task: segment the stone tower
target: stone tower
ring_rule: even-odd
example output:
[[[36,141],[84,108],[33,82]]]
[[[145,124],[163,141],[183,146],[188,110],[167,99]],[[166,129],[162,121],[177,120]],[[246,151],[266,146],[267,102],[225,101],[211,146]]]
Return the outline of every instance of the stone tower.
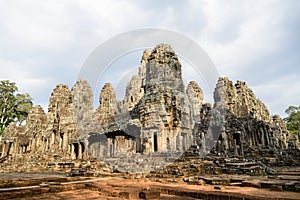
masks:
[[[94,96],[91,88],[87,81],[80,79],[82,80],[78,80],[72,88],[71,91],[73,103],[74,114],[74,118],[76,122],[76,127],[79,138],[85,138],[89,132],[95,131],[96,127],[95,110],[94,112],[93,102]]]
[[[103,87],[100,94],[99,102],[99,106],[96,111],[97,116],[100,123],[101,128],[106,129],[114,122],[114,115],[116,114],[117,108],[117,104],[116,95],[113,87],[112,84],[108,83],[106,83]]]
[[[147,60],[146,69],[146,76],[144,88],[144,96],[142,100],[139,112],[140,113],[142,148],[144,152],[180,152],[185,150],[190,145],[192,140],[191,121],[189,113],[190,111],[189,103],[184,88],[182,77],[181,65],[176,54],[170,45],[160,44],[153,49]]]

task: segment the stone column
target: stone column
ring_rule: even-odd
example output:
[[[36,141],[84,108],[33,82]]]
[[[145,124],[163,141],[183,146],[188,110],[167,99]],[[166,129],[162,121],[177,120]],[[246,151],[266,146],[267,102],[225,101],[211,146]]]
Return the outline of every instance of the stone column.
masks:
[[[82,159],[82,146],[80,142],[78,144],[78,159]]]
[[[70,147],[71,159],[74,160],[76,159],[76,155],[74,149],[74,144],[70,144],[71,148]]]
[[[58,146],[61,151],[62,148],[63,140],[61,136],[60,136],[58,140],[59,142]]]
[[[21,155],[23,152],[22,153],[23,148],[20,144],[19,146],[19,153],[17,154]]]
[[[182,142],[183,138],[181,137],[183,136],[177,135],[176,140],[176,152],[177,150],[181,152],[182,150],[183,145]]]
[[[233,144],[234,148],[234,155],[236,155],[237,157],[238,153],[237,144],[236,139],[234,139],[234,146]]]
[[[112,140],[111,138],[110,138],[108,138],[107,143],[108,155],[109,157],[113,157],[113,152],[112,145],[113,147]],[[101,144],[100,147],[101,149]]]
[[[138,136],[136,139],[136,152],[141,152],[141,138]]]
[[[63,135],[62,148],[63,152],[66,152],[68,148],[68,132],[64,133]]]
[[[72,159],[71,156],[71,144],[69,144],[68,147],[67,152],[69,157],[66,158],[68,159]]]
[[[3,155],[6,155],[5,150],[6,143],[5,142],[1,143],[3,144],[1,154],[1,158],[5,156]]]
[[[9,143],[10,149],[9,149],[11,153],[11,154],[15,154],[16,153],[15,150],[15,145],[14,144],[16,143],[12,142],[11,143],[10,145]]]
[[[88,141],[86,138],[84,141],[84,146],[85,144],[84,148],[85,150],[83,155],[83,159],[86,159],[88,156],[88,150],[89,152],[88,145]]]
[[[55,140],[55,134],[53,131],[51,134],[50,143],[50,147],[53,148],[54,148]]]

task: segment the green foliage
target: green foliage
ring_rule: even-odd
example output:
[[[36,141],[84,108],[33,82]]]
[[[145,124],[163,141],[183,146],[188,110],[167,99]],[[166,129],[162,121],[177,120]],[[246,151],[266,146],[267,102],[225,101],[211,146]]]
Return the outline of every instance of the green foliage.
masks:
[[[2,135],[5,128],[10,123],[14,121],[15,122],[21,124],[26,118],[30,109],[32,108],[32,99],[29,94],[15,94],[18,90],[16,84],[7,80],[4,80],[0,81],[0,135]]]
[[[32,104],[32,99],[28,93],[24,93],[26,94],[17,94],[16,97],[16,106],[17,104],[16,110],[16,114],[17,122],[21,123],[20,124],[25,121],[29,112],[32,107],[33,103]]]
[[[288,130],[292,133],[297,134],[300,132],[300,105],[299,107],[293,106],[288,106],[290,107],[286,109],[285,113],[288,114],[288,117],[284,118],[285,123],[286,122]]]

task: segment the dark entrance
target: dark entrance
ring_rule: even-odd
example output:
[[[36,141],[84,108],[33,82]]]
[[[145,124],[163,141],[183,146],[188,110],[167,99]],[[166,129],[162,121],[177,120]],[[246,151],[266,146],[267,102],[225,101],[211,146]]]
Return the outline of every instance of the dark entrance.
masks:
[[[74,150],[76,157],[76,159],[78,159],[79,151],[79,147],[78,143],[74,143],[73,146],[74,144]]]
[[[235,133],[233,135],[233,139],[236,141],[236,145],[240,145],[241,141],[240,140],[240,134],[239,133]]]
[[[14,142],[9,142],[8,146],[7,155],[8,156],[13,143]]]
[[[154,152],[157,152],[158,148],[157,141],[157,133],[154,133]]]

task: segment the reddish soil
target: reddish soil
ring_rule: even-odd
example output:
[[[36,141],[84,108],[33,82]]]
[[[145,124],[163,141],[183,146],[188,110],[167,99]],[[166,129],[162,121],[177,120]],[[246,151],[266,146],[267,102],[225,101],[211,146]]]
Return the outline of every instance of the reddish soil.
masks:
[[[161,183],[144,180],[137,180],[118,178],[104,178],[93,182],[86,183],[82,189],[79,189],[74,186],[75,183],[63,185],[65,191],[61,191],[49,193],[49,192],[34,196],[18,198],[19,199],[31,200],[44,199],[54,200],[59,199],[81,200],[82,199],[90,200],[95,199],[137,199],[139,192],[144,191],[160,191],[160,197],[155,199],[170,199],[174,200],[185,199],[196,199],[241,199],[245,198],[250,199],[289,199],[300,200],[300,193],[292,192],[287,192],[273,191],[266,189],[262,189],[250,187],[226,186],[200,185],[189,185],[185,183]]]

